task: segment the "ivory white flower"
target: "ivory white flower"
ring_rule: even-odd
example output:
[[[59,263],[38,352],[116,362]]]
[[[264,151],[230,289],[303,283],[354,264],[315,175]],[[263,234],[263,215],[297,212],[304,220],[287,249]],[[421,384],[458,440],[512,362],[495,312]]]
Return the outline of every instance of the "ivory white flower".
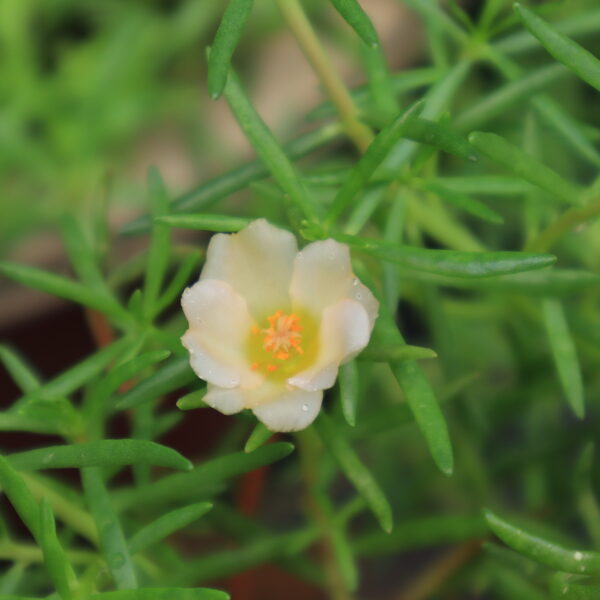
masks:
[[[378,311],[378,302],[352,272],[348,246],[331,239],[311,243],[298,253],[295,237],[289,232],[275,227],[262,218],[254,221],[237,234],[217,234],[210,239],[206,260],[199,281],[183,292],[182,305],[190,326],[181,340],[189,352],[191,366],[197,375],[209,383],[204,401],[226,415],[249,409],[272,431],[293,431],[305,428],[317,417],[324,390],[334,385],[340,365],[357,355],[368,343]]]

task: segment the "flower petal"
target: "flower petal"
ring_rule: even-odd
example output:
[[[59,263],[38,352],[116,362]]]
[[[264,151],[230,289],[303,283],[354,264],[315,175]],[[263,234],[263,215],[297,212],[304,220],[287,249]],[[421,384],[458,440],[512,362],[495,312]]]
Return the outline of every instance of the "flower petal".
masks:
[[[317,316],[326,308],[345,298],[350,298],[362,304],[368,313],[371,330],[378,312],[378,303],[370,290],[359,281],[353,273],[351,263],[349,250],[347,246],[332,239],[328,239],[308,244],[296,257],[290,290],[293,303],[311,312]]]
[[[366,311],[369,319],[370,331],[369,336],[372,331],[376,319],[378,315],[379,307],[379,303],[369,288],[363,284],[355,277],[353,277],[350,285],[350,289],[347,297],[360,303]]]
[[[302,430],[312,423],[318,414],[322,403],[322,391],[308,392],[298,389],[291,389],[282,387],[280,396],[276,399],[253,408],[254,415],[270,430],[284,432]]]
[[[319,335],[320,339],[320,349],[314,364],[310,368],[295,375],[287,380],[288,384],[295,386],[306,391],[313,391],[327,389],[334,385],[339,366],[352,358],[362,350],[368,343],[372,328],[367,311],[362,304],[354,300],[344,299],[336,304],[325,309],[323,313]]]
[[[290,293],[294,302],[316,315],[320,315],[323,309],[337,302],[346,296],[349,281],[353,277],[351,267],[349,250],[347,246],[331,239],[311,243],[298,253],[294,262],[294,269],[290,289]]]
[[[199,377],[220,387],[231,388],[241,385],[257,385],[260,381],[260,376],[250,370],[245,353],[245,343],[253,322],[250,316],[244,299],[236,293],[228,283],[214,280],[202,280],[184,291],[182,298],[182,306],[190,327],[182,338],[182,343],[190,351],[190,364]]]
[[[289,287],[292,274],[293,262],[297,252],[296,238],[290,232],[273,226],[264,219],[259,219],[252,222],[237,234],[217,234],[212,237],[208,246],[206,262],[201,275],[201,280],[216,279],[228,282],[247,302],[250,313],[257,319],[261,319],[271,313],[289,306]]]
[[[209,384],[207,394],[203,397],[204,402],[213,408],[226,415],[233,414],[239,412],[245,408],[244,401],[244,394],[242,388],[227,389]]]

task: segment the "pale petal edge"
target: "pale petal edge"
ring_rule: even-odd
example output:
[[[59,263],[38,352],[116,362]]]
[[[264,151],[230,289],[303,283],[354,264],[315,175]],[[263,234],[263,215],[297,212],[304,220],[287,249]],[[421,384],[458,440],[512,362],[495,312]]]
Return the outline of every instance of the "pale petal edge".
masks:
[[[244,409],[244,396],[243,391],[239,388],[227,389],[215,386],[209,384],[207,393],[203,399],[206,404],[224,414],[229,415],[237,413]]]
[[[289,290],[294,260],[297,253],[297,242],[293,234],[286,230],[274,226],[264,219],[256,219],[236,234],[217,234],[212,237],[208,246],[206,260],[200,278],[201,280],[214,279],[228,282],[247,302],[250,313],[256,318],[260,318],[289,305]]]
[[[322,391],[309,392],[298,389],[286,389],[278,398],[254,408],[253,411],[257,418],[270,430],[274,432],[283,432],[298,431],[306,428],[315,420],[321,407],[323,395]]]
[[[181,339],[183,345],[190,352],[190,363],[195,373],[202,379],[221,387],[232,388],[241,384],[247,386],[258,385],[260,377],[249,368],[244,349],[245,340],[253,322],[249,314],[246,302],[227,282],[216,280],[203,280],[184,290],[181,301],[183,309],[190,326]]]
[[[298,431],[307,427],[315,420],[321,407],[323,395],[322,391],[308,392],[295,388],[282,388],[279,394],[272,399],[252,409],[256,417],[270,430],[276,432],[283,432]],[[206,404],[225,415],[235,414],[246,408],[253,391],[240,388],[230,389],[221,388],[217,386],[209,385],[207,395],[203,398]]]
[[[345,299],[327,308],[323,312],[320,334],[321,340],[321,349],[314,365],[308,369],[297,374],[287,380],[288,384],[306,391],[316,391],[330,388],[334,385],[340,365],[350,360],[366,347],[370,338],[371,328],[369,316],[364,306],[355,300]]]

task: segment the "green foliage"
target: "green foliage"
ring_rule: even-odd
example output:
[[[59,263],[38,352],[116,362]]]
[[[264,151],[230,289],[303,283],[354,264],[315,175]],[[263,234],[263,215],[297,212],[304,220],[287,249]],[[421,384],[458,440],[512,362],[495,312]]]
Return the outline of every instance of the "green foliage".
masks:
[[[29,449],[11,448],[11,437],[2,438],[0,491],[13,509],[0,514],[0,599],[213,600],[228,599],[229,577],[269,562],[340,600],[375,597],[361,577],[365,567],[395,585],[389,597],[479,597],[497,600],[600,597],[600,507],[596,495],[594,435],[598,429],[600,301],[600,124],[598,117],[600,11],[593,0],[515,4],[485,0],[477,11],[438,0],[404,0],[423,22],[430,62],[392,72],[365,1],[293,2],[294,10],[276,12],[275,2],[92,2],[8,0],[0,8],[0,76],[6,106],[1,121],[0,169],[9,201],[0,203],[0,232],[3,250],[48,220],[60,231],[72,276],[2,259],[0,275],[18,285],[76,303],[109,331],[109,342],[46,381],[14,345],[0,344],[0,363],[19,389],[19,397],[0,411],[0,432],[23,434]],[[211,429],[205,386],[195,375],[180,341],[185,326],[178,299],[202,267],[209,232],[237,232],[259,216],[294,232],[301,245],[330,237],[350,246],[356,274],[381,302],[369,347],[342,368],[315,424],[297,435],[274,434],[247,412],[221,419],[223,431],[201,456],[176,450],[181,420],[192,421],[199,440]],[[141,136],[171,123],[198,166],[211,157],[216,140],[207,139],[196,87],[205,78],[209,98],[223,98],[257,158],[243,165],[227,164],[183,193],[162,168],[149,167],[145,193],[134,186],[129,163],[143,141]],[[262,66],[252,64],[276,31],[292,31],[311,60],[325,95],[320,105],[289,120],[290,142],[255,107],[252,77]],[[142,254],[124,260],[112,247],[109,225],[130,193],[143,214],[124,225],[114,237],[141,235]],[[365,84],[346,90],[319,44],[325,36],[364,74]],[[115,189],[93,193],[94,210],[87,210],[89,190],[111,171]],[[267,481],[255,511],[243,503],[263,476]],[[417,573],[395,581],[397,563],[418,564]],[[60,37],[73,21],[84,28],[81,40]],[[178,236],[183,229],[198,240],[195,248]],[[210,44],[206,74],[199,51]],[[50,351],[60,353],[62,340],[51,340]],[[75,470],[80,477],[62,477],[61,469]]]
[[[331,224],[340,217],[345,208],[349,206],[356,196],[367,184],[375,171],[404,134],[410,120],[415,117],[422,108],[420,102],[415,104],[404,112],[391,123],[384,128],[371,143],[361,159],[355,166],[336,195],[327,216],[327,223]]]
[[[469,141],[482,153],[494,161],[510,170],[516,175],[537,186],[568,204],[579,204],[581,191],[531,156],[494,133],[474,132],[469,137]]]
[[[240,82],[234,73],[230,72],[225,91],[225,95],[232,112],[243,131],[257,152],[260,158],[274,178],[286,193],[291,203],[300,210],[305,217],[311,222],[315,222],[317,209],[314,201],[306,189],[294,167],[284,150],[278,143],[271,132],[256,111],[243,90]]]
[[[104,483],[102,471],[97,467],[84,467],[81,472],[84,495],[91,514],[95,522],[98,536],[99,546],[114,583],[118,589],[134,589],[138,587],[137,577],[131,556],[131,552],[125,538],[119,518],[112,505],[111,499]]]
[[[159,172],[155,168],[151,168],[148,174],[148,182],[149,194],[152,212],[155,218],[152,229],[152,239],[148,253],[144,281],[144,287],[142,297],[142,310],[146,316],[151,316],[159,294],[167,267],[170,247],[170,233],[168,227],[155,219],[167,215],[169,208],[169,201],[165,187]]]
[[[229,596],[226,593],[216,590],[204,588],[189,588],[185,589],[171,588],[149,588],[129,591],[122,591],[108,592],[91,596],[92,600],[195,600],[228,600]]]
[[[547,50],[551,54],[559,61],[572,70],[581,78],[600,91],[600,60],[576,43],[561,34],[543,20],[527,9],[519,3],[515,3],[515,9],[525,25]]]
[[[360,38],[369,46],[379,46],[379,39],[377,33],[371,21],[368,16],[363,10],[360,5],[356,0],[330,0],[340,14],[355,31]]]
[[[60,597],[65,600],[70,600],[75,598],[76,579],[72,568],[56,535],[56,526],[52,509],[47,499],[45,497],[40,504],[40,543],[49,575]]]
[[[72,301],[118,318],[128,318],[127,312],[114,300],[100,296],[93,290],[81,283],[35,268],[6,261],[1,261],[0,266],[0,273],[5,276],[34,289]]]
[[[190,214],[169,215],[155,218],[155,222],[163,223],[172,227],[178,227],[186,229],[199,230],[218,232],[235,232],[245,227],[250,221],[250,219],[225,215],[205,214],[200,214],[194,213]]]
[[[222,484],[225,479],[241,474],[272,463],[283,458],[292,452],[294,448],[292,444],[281,442],[264,446],[250,453],[241,452],[228,454],[214,459],[197,467],[189,474],[171,475],[137,488],[122,491],[118,496],[117,504],[120,509],[124,509],[140,503],[147,505],[163,505],[174,500],[192,498],[199,493],[206,492],[210,493],[212,487]]]
[[[40,386],[40,382],[39,377],[18,353],[12,348],[1,344],[0,349],[0,358],[5,368],[11,376],[14,381],[19,387],[23,393],[32,392]]]
[[[40,539],[40,520],[38,506],[25,483],[18,473],[13,469],[5,458],[0,456],[0,485],[4,493],[8,498],[21,519],[34,537],[38,540]]]
[[[559,300],[547,299],[543,301],[543,316],[559,378],[568,401],[574,412],[579,418],[583,418],[585,413],[581,372],[574,343],[567,323],[563,308]]]
[[[190,505],[172,511],[160,517],[156,520],[138,531],[128,542],[129,547],[132,554],[142,551],[182,528],[186,527],[208,512],[212,508],[212,504],[205,502]]]
[[[393,527],[393,518],[391,508],[388,502],[376,481],[372,477],[369,471],[360,460],[329,418],[323,413],[319,418],[316,426],[322,442],[339,464],[341,469],[363,497],[378,520],[383,530],[389,533]]]
[[[188,62],[189,48],[205,45],[220,14],[218,2],[184,2],[172,11],[163,11],[159,2],[137,3],[119,3],[93,0],[82,5],[68,1],[38,3],[30,0],[3,2],[0,21],[0,45],[11,58],[0,65],[0,87],[6,100],[2,128],[4,143],[0,156],[0,177],[10,183],[7,190],[11,200],[0,205],[0,244],[3,251],[17,242],[21,235],[37,231],[48,219],[59,217],[65,212],[84,213],[89,187],[136,155],[148,134],[160,131],[168,122],[181,131],[194,126],[190,114],[198,107],[191,75],[198,67]],[[126,184],[126,179],[119,175],[116,188],[121,202],[131,206],[142,201],[141,191]]]
[[[247,441],[244,447],[244,451],[248,453],[252,452],[265,443],[272,437],[273,433],[266,428],[263,424],[259,422],[255,427],[252,432]]]
[[[351,361],[340,368],[339,377],[340,400],[344,417],[350,426],[354,426],[356,422],[356,409],[360,393],[359,384],[360,386],[358,366],[355,361]]]
[[[117,410],[129,409],[154,400],[158,395],[162,395],[190,383],[194,380],[194,375],[190,371],[187,357],[178,357],[171,360],[160,370],[144,379],[129,391],[121,396],[116,405]]]
[[[209,59],[207,81],[208,90],[213,100],[219,99],[225,87],[231,58],[236,46],[240,39],[245,23],[249,16],[253,6],[253,0],[230,0],[223,15],[222,20],[216,34]]]
[[[152,464],[189,471],[193,468],[192,464],[173,449],[148,441],[128,439],[130,440],[105,440],[44,448],[32,450],[10,455],[8,459],[14,467],[20,470],[31,470],[55,468],[75,468],[107,466],[123,466],[131,464]]]
[[[487,511],[485,516],[488,523],[495,534],[508,545],[526,556],[554,569],[570,573],[596,575],[600,574],[600,552],[582,551],[567,548],[531,533],[525,529],[513,524],[509,521],[500,517],[491,511]]]
[[[524,252],[501,251],[497,252],[467,252],[451,250],[432,250],[400,245],[352,236],[337,234],[336,239],[345,242],[350,246],[383,260],[395,263],[404,267],[435,274],[469,278],[497,276],[543,268],[551,265],[556,261],[553,255]]]

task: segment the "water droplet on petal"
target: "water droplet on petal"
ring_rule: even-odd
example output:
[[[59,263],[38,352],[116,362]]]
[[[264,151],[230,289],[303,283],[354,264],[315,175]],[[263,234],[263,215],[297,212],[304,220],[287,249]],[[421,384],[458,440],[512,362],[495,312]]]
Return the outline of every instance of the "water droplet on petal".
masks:
[[[359,284],[360,283],[358,278],[354,278],[352,282],[353,287],[354,286],[358,286]]]
[[[303,412],[307,412],[309,407],[308,408],[308,404],[304,403],[301,408]]]

